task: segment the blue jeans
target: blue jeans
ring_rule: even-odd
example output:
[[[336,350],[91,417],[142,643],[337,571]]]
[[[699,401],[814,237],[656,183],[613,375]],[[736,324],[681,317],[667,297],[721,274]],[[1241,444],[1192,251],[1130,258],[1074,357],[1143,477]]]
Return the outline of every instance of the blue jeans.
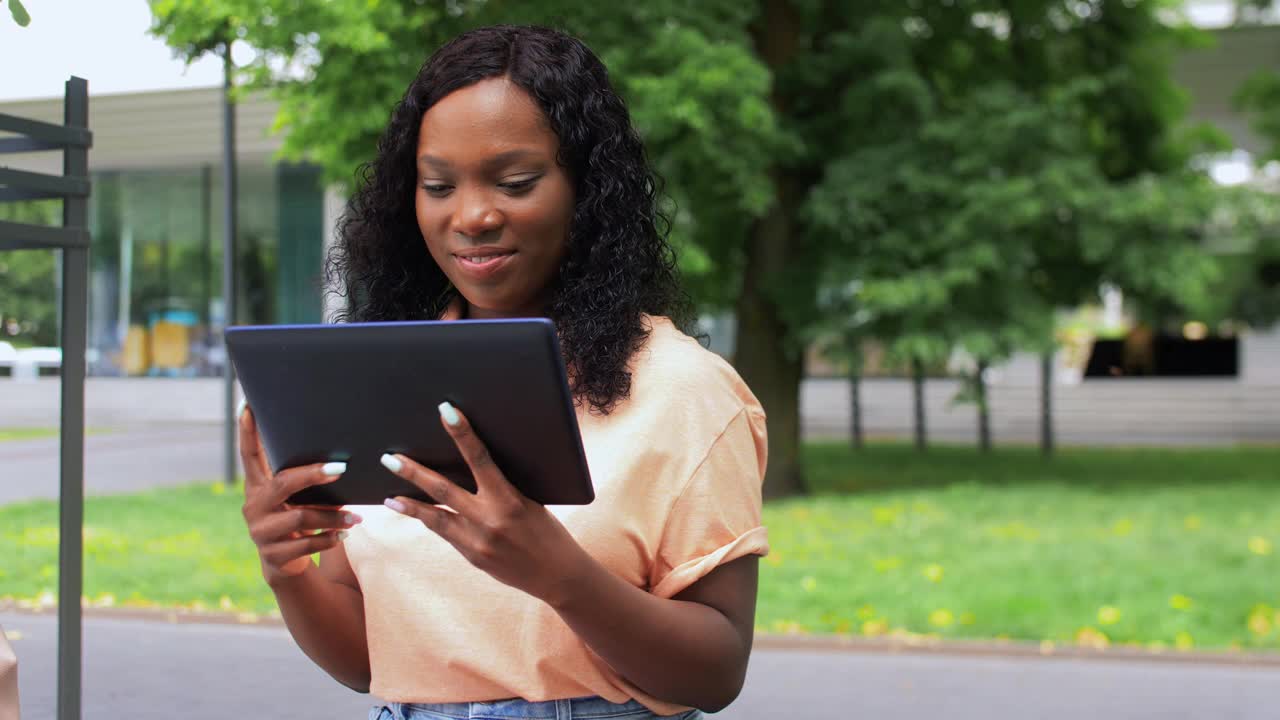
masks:
[[[634,699],[618,705],[595,696],[580,698],[535,702],[513,699],[484,702],[440,703],[425,704],[395,703],[374,707],[369,714],[369,720],[506,720],[515,718],[549,720],[648,720],[665,717],[681,720],[703,720],[703,714],[696,709],[676,716],[658,716]]]

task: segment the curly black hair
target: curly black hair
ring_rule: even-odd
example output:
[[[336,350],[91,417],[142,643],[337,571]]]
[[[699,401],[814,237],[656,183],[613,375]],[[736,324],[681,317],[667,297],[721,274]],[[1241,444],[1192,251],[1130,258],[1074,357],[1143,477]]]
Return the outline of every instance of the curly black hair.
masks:
[[[335,320],[361,322],[439,318],[458,294],[427,250],[415,217],[416,151],[423,113],[448,94],[491,77],[505,77],[528,93],[542,110],[559,140],[558,162],[567,169],[576,193],[566,255],[553,286],[547,314],[556,325],[574,400],[588,403],[591,411],[606,414],[630,393],[629,360],[648,338],[642,314],[666,316],[683,330],[692,323],[692,306],[679,281],[674,250],[669,243],[670,220],[660,206],[661,180],[651,168],[622,98],[612,89],[605,66],[579,39],[545,27],[500,25],[471,30],[446,43],[428,58],[394,110],[378,145],[377,157],[357,170],[358,186],[338,224],[337,239],[328,256],[325,275],[332,291],[347,299],[347,308]]]

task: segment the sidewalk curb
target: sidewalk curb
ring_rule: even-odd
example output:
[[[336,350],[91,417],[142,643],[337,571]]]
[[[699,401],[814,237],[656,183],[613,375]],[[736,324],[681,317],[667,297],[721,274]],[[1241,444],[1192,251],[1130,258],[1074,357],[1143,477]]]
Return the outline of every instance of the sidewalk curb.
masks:
[[[979,640],[941,640],[925,638],[872,638],[836,636],[757,634],[755,647],[763,649],[878,654],[911,654],[977,658],[1045,660],[1088,660],[1191,665],[1213,665],[1280,670],[1280,653],[1194,650],[1151,650],[1144,648],[1123,646],[1100,648],[1047,642]]]
[[[1021,641],[942,640],[927,638],[869,638],[833,635],[792,635],[756,633],[754,648],[767,650],[878,654],[907,654],[978,658],[1047,660],[1089,660],[1188,665],[1211,665],[1280,670],[1280,652],[1208,651],[1151,650],[1133,647],[1094,648],[1083,646]],[[285,629],[282,619],[274,615],[157,608],[121,608],[83,607],[82,614],[85,619],[127,620],[153,623],[244,626]],[[45,616],[56,615],[56,607],[28,608],[9,602],[0,602],[0,612]]]

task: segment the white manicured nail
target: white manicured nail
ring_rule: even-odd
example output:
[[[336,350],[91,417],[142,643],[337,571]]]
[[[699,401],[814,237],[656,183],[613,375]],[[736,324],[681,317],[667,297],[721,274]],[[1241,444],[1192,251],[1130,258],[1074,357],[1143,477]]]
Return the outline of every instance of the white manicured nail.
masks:
[[[350,535],[349,531],[345,530],[339,530],[336,535],[339,541],[340,542],[344,541]]]
[[[245,410],[248,407],[247,402],[247,398],[242,397],[239,401],[236,410],[235,416],[238,421],[242,417]]]
[[[347,469],[347,464],[344,462],[329,462],[324,465],[322,469],[323,474],[327,476],[333,477],[341,475],[345,473]]]
[[[393,455],[389,454],[383,454],[380,459],[381,464],[393,473],[399,473],[403,467],[403,463]]]
[[[439,412],[447,424],[454,427],[458,426],[460,422],[460,417],[456,409],[447,401],[441,403],[438,407]]]

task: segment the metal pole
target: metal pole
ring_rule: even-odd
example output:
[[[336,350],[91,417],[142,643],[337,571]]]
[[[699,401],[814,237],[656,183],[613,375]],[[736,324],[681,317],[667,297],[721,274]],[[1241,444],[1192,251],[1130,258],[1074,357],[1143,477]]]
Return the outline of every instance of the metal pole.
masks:
[[[851,361],[849,374],[850,392],[851,438],[851,446],[856,449],[864,448],[864,435],[862,421],[862,407],[860,391],[862,364],[860,357]]]
[[[1041,451],[1046,457],[1052,455],[1054,451],[1053,400],[1052,394],[1054,350],[1046,350],[1041,355]]]
[[[59,586],[58,597],[58,680],[57,719],[62,720],[79,720],[81,716],[82,634],[81,609],[83,561],[82,542],[84,488],[84,392],[87,333],[88,277],[88,247],[68,247],[63,249],[61,326],[62,346],[61,379]],[[86,80],[74,76],[66,82],[64,116],[65,126],[88,128],[88,97]],[[63,227],[87,228],[88,198],[83,196],[67,196],[63,205]],[[64,176],[88,178],[87,148],[80,146],[64,149]]]
[[[225,421],[224,450],[225,484],[234,485],[237,466],[236,458],[235,375],[225,343],[225,329],[235,323],[236,293],[236,200],[237,196],[235,142],[235,108],[231,97],[233,69],[229,41],[224,46],[224,86],[222,96],[223,120],[223,182],[224,192],[223,215],[223,286],[224,326],[223,341],[225,362],[224,379],[224,415]]]
[[[201,278],[199,322],[205,333],[211,332],[210,316],[212,259],[212,242],[211,233],[212,211],[212,167],[206,163],[201,169],[201,213],[200,217],[201,229]]]
[[[911,361],[915,426],[915,446],[917,450],[922,451],[926,449],[927,443],[927,436],[924,391],[925,373],[923,361],[918,357],[913,357]]]
[[[979,360],[976,368],[975,387],[977,400],[979,447],[984,452],[991,450],[992,442],[990,420],[990,410],[988,402],[988,390],[985,379],[985,373],[989,364],[984,360]]]

